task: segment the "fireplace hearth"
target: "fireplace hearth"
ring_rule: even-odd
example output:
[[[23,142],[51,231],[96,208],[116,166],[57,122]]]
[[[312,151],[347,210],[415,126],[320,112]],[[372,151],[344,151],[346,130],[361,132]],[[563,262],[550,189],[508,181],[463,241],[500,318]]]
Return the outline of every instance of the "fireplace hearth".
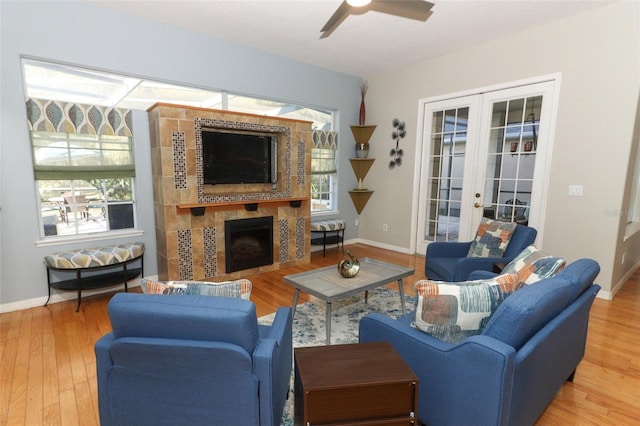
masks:
[[[225,221],[225,268],[227,273],[273,264],[273,216],[266,216],[257,218],[230,220]]]

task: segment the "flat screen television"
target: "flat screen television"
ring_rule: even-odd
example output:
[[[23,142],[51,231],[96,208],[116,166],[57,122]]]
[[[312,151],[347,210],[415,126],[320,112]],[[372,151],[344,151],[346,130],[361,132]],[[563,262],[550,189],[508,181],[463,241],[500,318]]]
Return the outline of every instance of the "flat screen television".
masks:
[[[277,138],[273,134],[223,130],[217,129],[202,128],[203,184],[237,184],[260,183],[275,183],[277,175]]]

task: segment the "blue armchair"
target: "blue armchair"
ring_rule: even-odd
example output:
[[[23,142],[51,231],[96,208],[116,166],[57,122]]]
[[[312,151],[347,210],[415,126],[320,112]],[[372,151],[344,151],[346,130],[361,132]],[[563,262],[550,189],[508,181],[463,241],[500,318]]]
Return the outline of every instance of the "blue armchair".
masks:
[[[533,244],[537,235],[537,229],[518,224],[515,229],[501,258],[493,257],[466,257],[472,242],[432,242],[427,247],[425,263],[425,274],[429,279],[442,281],[453,282],[465,281],[471,272],[478,270],[492,271],[494,264],[499,262],[508,263],[529,245]]]
[[[410,313],[395,320],[379,313],[369,314],[359,322],[359,342],[388,341],[420,379],[418,397],[418,419],[429,426],[462,425],[505,426],[533,425],[566,381],[573,381],[575,371],[585,352],[590,307],[601,286],[593,283],[600,270],[599,265],[591,259],[581,259],[567,266],[555,276],[524,287],[507,297],[496,310],[480,334],[469,337],[457,344],[445,342],[411,326],[416,313]]]
[[[292,317],[290,308],[278,308],[272,326],[258,325],[254,303],[246,300],[223,297],[121,293],[114,296],[107,307],[113,330],[95,344],[97,371],[99,410],[101,425],[228,425],[232,424],[279,425],[288,391],[292,368]]]

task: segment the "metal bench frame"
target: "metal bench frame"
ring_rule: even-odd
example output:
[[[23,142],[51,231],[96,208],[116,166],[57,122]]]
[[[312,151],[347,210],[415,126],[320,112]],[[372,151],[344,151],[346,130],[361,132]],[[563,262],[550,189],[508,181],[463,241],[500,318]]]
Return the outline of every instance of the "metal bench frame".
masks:
[[[76,312],[79,311],[81,300],[82,290],[89,290],[123,284],[125,292],[128,292],[128,281],[139,275],[144,276],[144,269],[143,252],[140,256],[122,262],[108,265],[84,268],[58,268],[44,264],[47,269],[48,297],[44,305],[45,306],[49,303],[51,295],[51,288],[68,291],[77,291],[77,305]],[[71,273],[75,272],[75,278],[71,279],[56,281],[51,282],[51,270]],[[101,274],[94,274],[87,276],[82,276],[82,273],[99,271],[122,268],[122,271],[118,270]],[[140,268],[127,269],[127,265],[140,259]]]
[[[344,254],[344,233],[346,227],[341,229],[335,230],[311,230],[312,237],[311,240],[311,244],[317,245],[322,244],[323,246],[323,256],[326,256],[326,245],[329,244],[336,243],[336,247],[342,247],[342,251]],[[322,237],[319,236],[313,239],[313,233],[322,233]]]

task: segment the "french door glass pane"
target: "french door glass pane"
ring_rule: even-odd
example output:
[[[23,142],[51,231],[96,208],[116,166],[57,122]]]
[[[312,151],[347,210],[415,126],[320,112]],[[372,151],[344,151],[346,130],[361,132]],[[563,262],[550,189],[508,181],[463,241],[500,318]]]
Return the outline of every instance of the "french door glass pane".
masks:
[[[469,107],[450,109],[432,112],[431,143],[428,162],[432,166],[427,186],[428,190],[424,241],[454,241],[458,239],[460,213],[461,209],[463,178],[464,167],[466,159],[467,131]]]
[[[487,170],[485,186],[484,213],[486,217],[496,218],[500,220],[527,224],[533,184],[534,169],[536,160],[537,138],[542,100],[542,96],[534,96],[493,103],[490,136],[487,161]]]

